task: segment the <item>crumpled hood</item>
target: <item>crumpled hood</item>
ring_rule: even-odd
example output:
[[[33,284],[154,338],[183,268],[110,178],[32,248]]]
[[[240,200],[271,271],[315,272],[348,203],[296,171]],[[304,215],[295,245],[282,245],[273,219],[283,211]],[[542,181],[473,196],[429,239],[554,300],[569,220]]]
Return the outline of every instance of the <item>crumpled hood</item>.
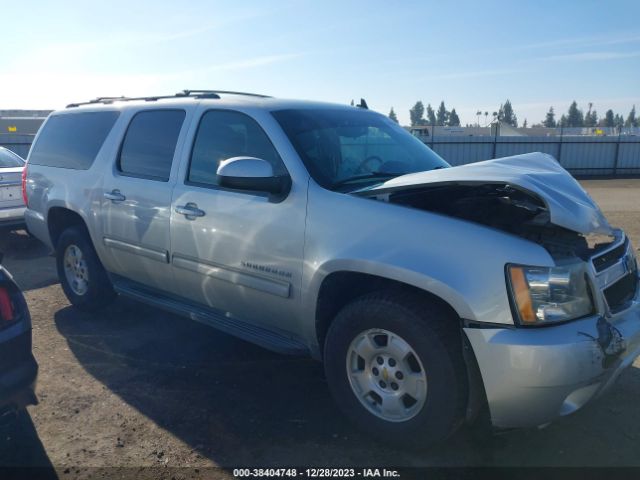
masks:
[[[432,186],[448,184],[505,184],[537,196],[546,206],[549,212],[550,223],[583,234],[611,234],[612,229],[598,206],[574,178],[550,155],[541,153],[530,153],[469,164],[455,167],[410,174],[397,177],[373,188],[356,193],[369,196],[406,190],[422,186]]]

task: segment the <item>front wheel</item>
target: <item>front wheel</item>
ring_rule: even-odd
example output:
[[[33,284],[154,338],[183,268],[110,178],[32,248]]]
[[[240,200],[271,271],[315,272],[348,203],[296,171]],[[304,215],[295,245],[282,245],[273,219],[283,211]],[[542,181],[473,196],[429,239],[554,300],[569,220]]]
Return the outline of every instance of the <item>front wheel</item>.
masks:
[[[460,333],[454,318],[438,305],[410,295],[383,293],[375,293],[359,298],[340,311],[330,327],[325,344],[325,369],[330,389],[341,410],[361,428],[386,443],[419,448],[444,440],[453,433],[462,422],[467,398],[466,372],[461,350]]]
[[[115,294],[110,281],[96,253],[89,236],[85,229],[80,227],[70,227],[61,234],[56,246],[56,259],[58,275],[65,294],[74,307],[87,311],[98,311],[113,301]]]

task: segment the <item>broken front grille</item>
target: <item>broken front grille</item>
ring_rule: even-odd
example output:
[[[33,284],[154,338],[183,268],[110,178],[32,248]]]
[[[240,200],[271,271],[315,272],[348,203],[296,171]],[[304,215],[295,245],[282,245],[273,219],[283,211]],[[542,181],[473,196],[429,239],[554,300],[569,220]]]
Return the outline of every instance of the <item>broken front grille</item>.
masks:
[[[614,265],[626,254],[628,246],[628,239],[624,239],[626,240],[618,246],[613,249],[593,258],[592,261],[596,271],[598,273]]]
[[[618,311],[624,309],[630,301],[634,299],[638,288],[638,268],[628,239],[625,237],[623,241],[618,245],[613,248],[593,257],[592,261],[596,274],[598,284],[604,295],[607,303],[612,312]]]

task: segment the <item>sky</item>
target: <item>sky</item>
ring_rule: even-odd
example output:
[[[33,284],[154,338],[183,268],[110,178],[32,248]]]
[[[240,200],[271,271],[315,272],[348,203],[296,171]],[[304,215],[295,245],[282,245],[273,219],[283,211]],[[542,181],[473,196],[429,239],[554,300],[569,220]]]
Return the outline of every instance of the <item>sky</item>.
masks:
[[[508,97],[521,124],[526,117],[529,125],[541,121],[551,105],[560,116],[574,99],[585,111],[590,101],[601,116],[610,108],[626,117],[633,103],[640,109],[640,1],[636,0],[429,1],[252,1],[135,1],[0,1],[0,109],[58,109],[70,103],[102,96],[136,96],[170,94],[186,89],[219,89],[248,91],[276,96],[344,103],[365,98],[371,109],[387,114],[392,106],[403,124],[409,123],[409,109],[419,100],[436,108],[443,99],[448,109],[455,108],[463,124],[476,122],[476,110],[494,112]]]

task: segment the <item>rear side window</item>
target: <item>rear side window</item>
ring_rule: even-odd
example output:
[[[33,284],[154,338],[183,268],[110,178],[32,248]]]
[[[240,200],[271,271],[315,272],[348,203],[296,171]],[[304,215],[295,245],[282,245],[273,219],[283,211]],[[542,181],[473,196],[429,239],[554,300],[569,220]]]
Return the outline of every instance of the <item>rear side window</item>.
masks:
[[[52,116],[46,123],[31,151],[29,160],[30,164],[72,169],[78,169],[85,170],[90,168],[105,140],[119,116],[119,112],[110,111],[102,112],[87,112]]]
[[[153,111],[144,111],[136,114],[129,125],[122,145],[118,162],[118,169],[125,175],[164,181],[168,181],[172,163],[179,135],[186,113],[182,110],[155,110]]]

